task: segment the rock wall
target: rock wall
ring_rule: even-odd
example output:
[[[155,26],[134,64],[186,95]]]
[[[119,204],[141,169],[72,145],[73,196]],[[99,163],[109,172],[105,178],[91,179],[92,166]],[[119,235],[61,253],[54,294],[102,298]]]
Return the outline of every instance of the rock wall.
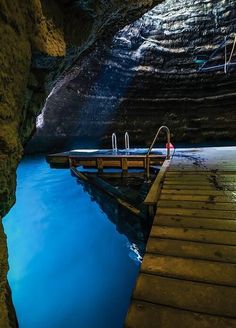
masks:
[[[29,0],[25,1],[19,0],[12,1],[6,0],[0,0],[0,31],[1,35],[0,66],[0,122],[1,126],[0,133],[0,218],[4,216],[15,202],[16,168],[22,155],[24,143],[32,136],[35,125],[35,119],[52,87],[61,74],[79,60],[86,49],[90,48],[97,39],[106,32],[112,33],[139,16],[152,6],[161,1],[155,0],[130,1],[118,0],[107,1],[103,0],[78,1],[72,0]],[[8,267],[7,260],[6,237],[0,224],[0,327],[13,327],[17,326],[6,277]]]
[[[236,112],[235,108],[236,94],[235,87],[236,71],[229,67],[226,75],[223,69],[198,73],[194,59],[198,55],[209,56],[227,36],[227,56],[229,57],[233,42],[233,37],[236,30],[236,2],[231,0],[168,0],[151,10],[139,19],[116,34],[114,38],[106,38],[106,41],[98,42],[94,50],[61,81],[47,101],[42,114],[39,116],[37,133],[28,149],[50,150],[60,142],[70,139],[95,137],[101,139],[102,145],[110,145],[110,134],[116,130],[123,143],[123,135],[127,129],[130,133],[132,145],[149,145],[158,127],[164,123],[172,129],[174,142],[191,143],[215,143],[234,142],[236,135]],[[224,50],[223,47],[209,63],[206,67],[224,63]],[[235,54],[232,60],[236,60]]]

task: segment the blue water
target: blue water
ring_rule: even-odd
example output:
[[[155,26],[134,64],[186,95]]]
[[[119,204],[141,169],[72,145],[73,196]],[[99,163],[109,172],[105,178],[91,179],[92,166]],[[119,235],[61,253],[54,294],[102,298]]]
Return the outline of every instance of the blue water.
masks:
[[[124,234],[118,233],[116,226],[90,197],[70,174],[69,170],[51,170],[42,158],[30,157],[23,159],[18,169],[17,203],[4,220],[4,224],[8,240],[10,272],[8,276],[13,295],[13,300],[16,310],[20,328],[122,328],[140,264],[134,251],[134,247]]]

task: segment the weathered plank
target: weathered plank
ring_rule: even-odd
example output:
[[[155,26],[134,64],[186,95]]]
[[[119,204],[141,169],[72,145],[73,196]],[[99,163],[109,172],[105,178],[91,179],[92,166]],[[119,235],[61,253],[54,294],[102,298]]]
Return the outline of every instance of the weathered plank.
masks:
[[[202,180],[204,179],[188,180],[177,179],[171,180],[165,179],[164,185],[166,186],[169,185],[169,186],[173,185],[177,185],[181,186],[184,185],[188,185],[195,186],[193,185],[202,186],[214,186],[214,182],[212,181]]]
[[[206,218],[202,218],[186,217],[166,215],[156,215],[153,224],[156,225],[167,226],[172,227],[193,228],[205,229],[216,230],[235,231],[236,233],[236,220],[231,220],[223,219],[225,220],[218,219]]]
[[[163,238],[170,239],[185,240],[199,242],[212,243],[216,244],[236,246],[236,234],[231,231],[221,231],[221,232],[214,230],[183,228],[172,227],[156,226],[154,225],[151,230],[150,236],[153,237]]]
[[[198,184],[199,185],[185,184],[182,185],[178,184],[169,185],[164,182],[163,187],[163,189],[176,189],[195,190],[210,190],[208,191],[215,190],[219,190],[221,189],[217,189],[214,184],[204,185],[205,186]],[[236,188],[236,187],[231,186],[228,188],[227,189],[231,190],[235,190]]]
[[[236,318],[235,306],[236,302],[236,288],[189,281],[170,278],[147,274],[141,273],[137,280],[136,287],[132,296],[137,300],[141,300],[153,303],[161,304],[186,310],[200,312],[215,315],[225,316],[229,317]]]
[[[221,176],[235,176],[236,174],[236,169],[233,171],[220,171],[216,170],[212,169],[214,170],[207,170],[195,172],[196,171],[187,171],[185,172],[180,170],[176,171],[174,171],[168,170],[168,174],[167,175],[168,177],[185,176],[185,177],[190,176],[195,176],[196,174],[199,176],[203,176],[201,177],[214,175]]]
[[[182,257],[184,258],[203,259],[217,261],[221,262],[234,263],[236,264],[236,246],[221,245],[213,244],[208,244],[204,243],[181,240],[176,240],[157,238],[150,237],[147,244],[147,252],[152,253]]]
[[[197,175],[193,178],[180,177],[174,178],[165,178],[166,185],[167,184],[174,184],[178,183],[183,184],[189,183],[192,184],[196,184],[197,182],[201,182],[201,184],[212,183],[218,183],[227,184],[231,184],[236,182],[236,178],[234,177],[235,178],[229,177],[231,178],[223,177],[225,178],[216,176],[208,177],[209,176],[203,177]]]
[[[235,220],[236,216],[235,212],[227,211],[212,210],[194,209],[171,208],[165,207],[159,207],[157,210],[158,215],[176,215],[197,217],[215,218],[220,219],[230,219]]]
[[[152,303],[135,300],[133,300],[127,318],[125,326],[127,328],[175,328],[173,327],[187,328],[236,328],[236,319],[229,318],[218,316],[214,316],[201,313],[187,311],[166,306]]]
[[[148,194],[144,201],[144,204],[149,205],[156,205],[157,202],[159,197],[163,181],[167,170],[170,164],[170,160],[165,160],[159,172],[158,173],[156,178],[152,185]]]
[[[189,259],[171,256],[167,256],[152,254],[147,253],[144,258],[141,269],[142,272],[150,274],[154,274],[162,276],[170,277],[189,280],[194,281],[210,283],[221,285],[232,286],[236,286],[236,265],[229,263],[222,263],[210,261]]]
[[[201,190],[193,189],[192,190],[188,189],[180,188],[176,187],[178,188],[162,189],[161,195],[168,194],[192,195],[202,195],[213,196],[211,195],[220,196],[228,196],[234,199],[234,193],[230,192],[232,191],[218,190],[211,190],[203,189],[205,190],[199,189]]]
[[[232,211],[232,212],[236,211],[236,203],[220,202],[222,203],[214,202],[193,201],[189,201],[181,200],[183,201],[175,200],[166,200],[160,199],[158,202],[158,207],[182,208],[196,209],[211,210],[228,211]]]
[[[215,178],[219,179],[234,180],[236,179],[236,173],[234,174],[230,173],[226,174],[220,174],[211,172],[205,173],[207,172],[200,172],[194,173],[196,174],[190,173],[186,174],[185,172],[180,172],[173,174],[175,173],[171,172],[168,171],[166,175],[166,180],[177,179],[181,179],[190,180],[199,179],[199,178],[204,180],[209,179]]]
[[[209,195],[196,195],[195,193],[191,194],[188,194],[186,190],[186,194],[180,193],[170,193],[168,194],[162,193],[159,199],[162,200],[171,201],[173,200],[181,202],[182,201],[197,201],[211,203],[231,203],[236,204],[235,201],[235,196],[229,196],[223,195],[225,196]]]

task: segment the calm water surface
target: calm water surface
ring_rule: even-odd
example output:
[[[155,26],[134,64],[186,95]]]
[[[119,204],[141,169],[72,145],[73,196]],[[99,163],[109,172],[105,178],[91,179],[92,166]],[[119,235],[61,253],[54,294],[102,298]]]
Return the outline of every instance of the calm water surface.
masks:
[[[116,226],[90,197],[70,174],[69,170],[51,170],[42,157],[27,157],[21,163],[18,170],[17,202],[8,215],[3,221],[8,240],[10,269],[9,274],[9,280],[12,290],[14,303],[21,328],[121,328],[128,308],[131,294],[139,269],[139,262],[131,244],[125,235],[118,233]]]

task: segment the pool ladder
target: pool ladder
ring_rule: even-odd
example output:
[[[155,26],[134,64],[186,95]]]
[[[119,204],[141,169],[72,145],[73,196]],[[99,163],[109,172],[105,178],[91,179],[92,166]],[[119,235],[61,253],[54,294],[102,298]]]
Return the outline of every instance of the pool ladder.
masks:
[[[128,132],[125,132],[125,147],[126,151],[129,151],[130,147],[130,140]]]
[[[115,152],[117,152],[117,137],[115,133],[113,133],[112,136],[112,150]]]
[[[117,138],[116,133],[113,133],[112,136],[112,148],[113,152],[117,152]],[[130,147],[130,140],[128,132],[125,132],[125,147],[126,151],[129,151]]]
[[[170,137],[170,131],[168,127],[166,126],[161,126],[158,130],[155,136],[151,145],[150,146],[146,155],[146,171],[147,179],[149,182],[150,172],[150,154],[157,139],[161,131],[164,130],[166,132],[167,138],[167,152],[166,159],[169,160],[170,158],[170,144],[171,146]]]
[[[166,132],[167,138],[167,152],[166,159],[169,160],[170,158],[170,144],[171,146],[170,137],[170,131],[168,127],[166,126],[161,126],[158,130],[154,138],[152,143],[149,148],[146,155],[146,169],[147,181],[149,181],[150,175],[150,155],[154,145],[161,131],[163,130]],[[112,148],[113,152],[117,152],[118,148],[117,147],[117,138],[116,133],[113,133],[112,136]],[[125,132],[125,147],[126,151],[129,151],[130,147],[130,140],[128,132]]]

